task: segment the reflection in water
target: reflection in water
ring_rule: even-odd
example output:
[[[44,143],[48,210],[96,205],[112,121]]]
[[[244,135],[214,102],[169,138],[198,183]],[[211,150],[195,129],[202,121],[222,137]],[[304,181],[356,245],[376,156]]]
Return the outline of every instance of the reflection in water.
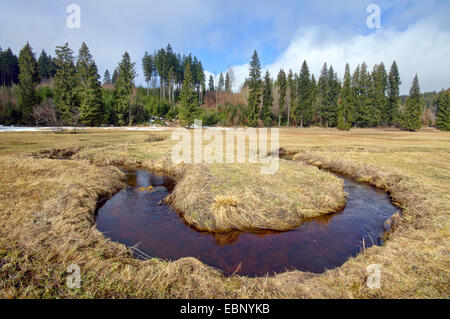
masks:
[[[99,208],[96,223],[98,229],[113,240],[131,246],[138,244],[138,248],[147,255],[173,260],[189,256],[195,257],[210,265],[221,269],[227,274],[232,274],[241,263],[239,274],[252,276],[284,271],[288,269],[296,269],[318,273],[342,265],[350,256],[354,256],[361,251],[363,238],[367,247],[381,244],[382,225],[396,210],[385,193],[367,185],[344,179],[344,189],[348,193],[346,208],[338,213],[311,219],[292,231],[286,232],[261,232],[256,234],[239,232],[217,233],[199,232],[186,225],[183,219],[174,212],[169,205],[161,204],[163,199],[168,195],[175,185],[174,181],[167,177],[158,176],[142,170],[126,170],[128,187],[114,196]],[[139,191],[139,187],[147,187],[154,186],[147,191]]]

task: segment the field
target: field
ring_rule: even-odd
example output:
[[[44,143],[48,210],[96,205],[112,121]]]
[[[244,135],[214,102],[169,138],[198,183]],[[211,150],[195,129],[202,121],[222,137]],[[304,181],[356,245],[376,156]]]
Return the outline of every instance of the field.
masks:
[[[280,147],[293,155],[294,161],[281,160],[278,174],[262,176],[258,168],[249,164],[205,165],[172,164],[169,159],[174,143],[170,137],[170,130],[153,132],[140,131],[88,130],[75,134],[55,134],[38,132],[0,133],[0,298],[125,298],[129,297],[148,298],[450,298],[450,266],[450,134],[433,129],[423,129],[418,132],[408,132],[391,129],[353,129],[349,132],[318,128],[280,128]],[[307,218],[340,210],[345,200],[341,181],[328,171],[340,173],[371,184],[388,192],[394,203],[402,209],[402,214],[386,237],[383,246],[368,248],[338,268],[319,274],[291,271],[271,276],[252,278],[236,275],[229,277],[193,258],[166,261],[155,258],[143,261],[132,258],[131,253],[125,246],[108,240],[94,227],[96,206],[124,187],[123,174],[113,165],[124,165],[160,171],[173,176],[179,184],[168,200],[195,228],[209,230],[226,230],[291,229]],[[379,264],[381,268],[381,289],[369,289],[366,285],[368,264]],[[80,289],[69,289],[66,284],[67,267],[72,264],[80,265],[82,283]],[[274,215],[275,205],[282,213]]]

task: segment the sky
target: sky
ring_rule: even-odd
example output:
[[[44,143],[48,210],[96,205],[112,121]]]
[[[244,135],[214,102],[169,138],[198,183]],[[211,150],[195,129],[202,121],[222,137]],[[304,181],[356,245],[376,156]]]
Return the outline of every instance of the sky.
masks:
[[[42,49],[54,56],[55,46],[68,42],[76,54],[83,41],[87,43],[102,75],[107,68],[112,73],[125,51],[129,52],[138,72],[136,83],[144,85],[141,61],[145,51],[152,52],[170,43],[175,51],[187,54],[191,53],[201,60],[207,76],[213,75],[217,82],[218,74],[232,67],[235,78],[233,87],[236,91],[248,75],[248,63],[254,50],[258,52],[264,73],[267,69],[274,79],[281,68],[299,73],[301,63],[306,60],[312,73],[318,78],[323,63],[331,64],[341,79],[347,61],[352,71],[355,67],[365,61],[371,69],[374,64],[383,62],[388,70],[394,59],[398,64],[401,77],[401,94],[408,93],[413,77],[417,73],[422,91],[438,90],[450,87],[450,0],[409,1],[320,0],[310,1],[235,0],[219,1],[214,0],[128,1],[104,0],[36,0],[32,1],[16,0],[0,0],[0,48],[10,47],[17,54],[28,40],[38,56]],[[66,21],[70,14],[66,9],[71,3],[80,6],[80,28],[69,28]],[[374,12],[366,10],[370,4],[376,4],[380,9],[380,28],[370,28],[366,21]]]

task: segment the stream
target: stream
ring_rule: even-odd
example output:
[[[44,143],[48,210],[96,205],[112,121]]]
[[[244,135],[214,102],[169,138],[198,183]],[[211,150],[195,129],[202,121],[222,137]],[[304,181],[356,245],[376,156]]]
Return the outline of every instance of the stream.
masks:
[[[346,207],[340,212],[306,221],[297,228],[286,232],[274,232],[246,233],[237,231],[225,233],[199,232],[187,225],[181,217],[167,204],[163,200],[174,189],[175,181],[168,177],[154,174],[144,170],[121,168],[127,177],[127,187],[108,200],[97,210],[96,227],[107,237],[114,241],[130,246],[137,246],[140,253],[136,253],[136,258],[145,255],[171,260],[189,256],[194,257],[209,265],[220,269],[227,275],[234,273],[249,276],[260,276],[295,269],[317,273],[340,266],[350,257],[355,256],[363,250],[363,244],[365,248],[382,243],[383,223],[397,211],[386,193],[371,186],[340,176],[344,181],[344,189],[347,194]]]

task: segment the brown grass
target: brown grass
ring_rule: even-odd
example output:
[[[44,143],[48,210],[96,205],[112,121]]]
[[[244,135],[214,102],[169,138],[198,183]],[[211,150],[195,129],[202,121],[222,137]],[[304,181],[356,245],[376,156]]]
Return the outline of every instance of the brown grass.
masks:
[[[298,154],[295,158],[302,161],[280,165],[280,171],[286,170],[286,178],[305,169],[324,173],[325,179],[329,174],[300,162],[307,162],[363,180],[389,191],[394,200],[403,208],[402,218],[382,247],[373,246],[339,267],[319,275],[295,271],[286,272],[272,277],[249,278],[240,276],[224,277],[219,272],[193,258],[184,258],[171,262],[154,259],[143,261],[132,258],[125,246],[107,240],[94,226],[94,212],[99,200],[106,198],[122,187],[122,175],[118,170],[104,165],[120,163],[169,170],[181,180],[186,169],[183,165],[170,167],[165,160],[171,149],[171,140],[145,142],[148,132],[95,132],[57,137],[41,133],[0,133],[0,296],[20,298],[49,298],[70,297],[101,298],[121,297],[182,298],[248,298],[450,298],[449,281],[450,141],[450,134],[427,129],[416,133],[385,130],[356,130],[341,132],[331,129],[282,129],[280,146]],[[209,205],[225,214],[231,209],[239,207],[253,197],[239,197],[241,172],[239,168],[224,170],[211,164],[204,171],[198,167],[199,174],[208,174],[220,180],[223,173],[230,182],[230,188],[212,196]],[[68,160],[34,158],[29,154],[47,149],[65,149],[72,147],[84,147]],[[365,284],[368,274],[365,267],[374,262],[381,266],[381,289],[368,289]],[[66,284],[68,264],[80,264],[82,280],[82,289],[69,289]],[[246,168],[247,178],[257,181],[258,177]],[[213,182],[210,188],[215,192]]]

